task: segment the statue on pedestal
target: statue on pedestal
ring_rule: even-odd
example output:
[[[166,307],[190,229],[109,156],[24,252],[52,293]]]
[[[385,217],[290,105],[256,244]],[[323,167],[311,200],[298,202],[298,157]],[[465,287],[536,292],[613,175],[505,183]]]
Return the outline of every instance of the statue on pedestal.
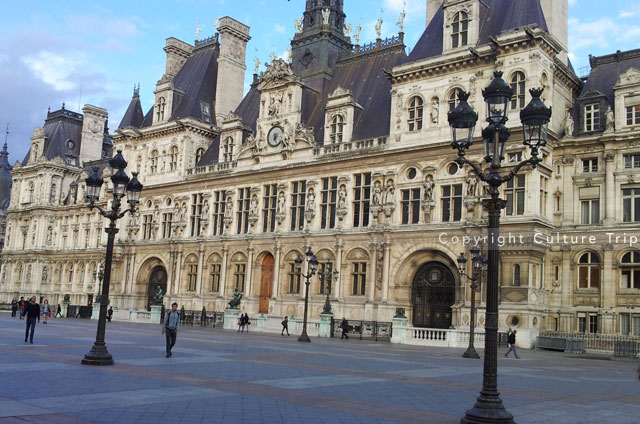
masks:
[[[157,286],[156,287],[156,291],[153,297],[152,296],[151,305],[154,306],[159,306],[163,304],[163,300],[164,294],[162,289],[159,285]]]
[[[233,293],[232,294],[232,299],[228,302],[229,309],[239,309],[239,305],[240,305],[243,294],[236,288],[235,288]]]

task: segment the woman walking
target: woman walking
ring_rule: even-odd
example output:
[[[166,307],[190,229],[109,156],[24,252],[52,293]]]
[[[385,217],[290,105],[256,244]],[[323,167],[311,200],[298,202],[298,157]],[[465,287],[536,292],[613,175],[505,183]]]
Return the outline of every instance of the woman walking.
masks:
[[[51,316],[51,309],[47,299],[46,298],[43,302],[42,308],[43,318],[43,324],[47,324],[48,318],[49,317]]]
[[[281,322],[282,328],[283,326],[281,334],[283,337],[285,330],[286,330],[288,337],[290,334],[289,335],[288,324],[288,316],[285,316],[283,321]]]
[[[249,332],[250,321],[249,318],[248,313],[245,313],[244,316],[244,329],[247,331],[245,332]]]
[[[244,330],[244,314],[242,314],[239,319],[238,322],[238,328],[237,332],[245,331]]]

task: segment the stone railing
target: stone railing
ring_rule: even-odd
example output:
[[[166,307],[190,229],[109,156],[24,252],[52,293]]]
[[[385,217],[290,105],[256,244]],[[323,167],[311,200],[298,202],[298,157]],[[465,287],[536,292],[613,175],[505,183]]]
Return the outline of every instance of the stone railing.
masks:
[[[355,153],[356,151],[377,148],[381,148],[387,144],[387,137],[380,137],[378,138],[354,141],[346,143],[339,143],[329,144],[317,147],[314,150],[314,155],[319,155],[334,154],[350,152]]]
[[[220,173],[229,172],[237,167],[237,161],[233,161],[231,162],[223,162],[215,164],[210,165],[191,168],[187,170],[187,176],[194,176],[208,174]]]

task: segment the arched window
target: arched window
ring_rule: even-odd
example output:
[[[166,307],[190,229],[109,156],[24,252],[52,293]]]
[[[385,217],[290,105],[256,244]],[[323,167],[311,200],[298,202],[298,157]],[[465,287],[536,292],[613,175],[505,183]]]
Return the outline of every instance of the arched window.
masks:
[[[511,108],[512,110],[524,108],[525,104],[525,92],[526,87],[525,82],[525,76],[523,72],[518,71],[513,73],[511,79],[511,87],[513,90],[513,96],[511,100]]]
[[[422,129],[423,123],[423,109],[424,111],[423,103],[424,103],[422,98],[418,96],[415,96],[410,99],[409,104],[408,115],[408,125],[409,131],[418,131]]]
[[[330,140],[331,144],[338,143],[342,143],[343,139],[344,119],[342,115],[337,114],[333,117],[331,121]]]
[[[447,97],[449,110],[450,112],[454,110],[457,106],[459,102],[459,94],[463,91],[459,88],[453,88],[449,93]]]
[[[57,194],[57,186],[54,182],[51,187],[49,203],[53,204],[55,202]]]
[[[621,271],[621,288],[632,289],[640,289],[640,252],[627,252],[623,257],[620,265]]]
[[[196,158],[196,164],[200,161],[205,152],[204,148],[198,148],[196,151],[196,155],[195,160]]]
[[[158,152],[159,151],[155,150],[151,152],[150,161],[150,173],[154,175],[157,171],[158,167]]]
[[[521,281],[520,272],[521,269],[519,264],[515,264],[513,270],[513,286],[519,286],[521,285]]]
[[[35,198],[35,191],[34,184],[35,183],[31,182],[28,184],[27,197],[28,203],[33,203]]]
[[[455,48],[465,46],[468,44],[468,30],[469,20],[467,12],[458,12],[455,16],[452,22],[452,48]]]
[[[22,265],[20,262],[17,266],[16,275],[16,281],[21,282],[22,280]]]
[[[170,171],[175,171],[177,170],[178,162],[178,147],[174,146],[170,148],[169,159],[169,167]]]
[[[159,122],[164,121],[166,102],[166,101],[164,97],[160,97],[156,106],[156,113],[157,121]]]
[[[69,264],[68,269],[68,283],[73,283],[73,274],[74,268],[73,264]]]
[[[578,269],[578,289],[596,288],[600,288],[600,262],[598,256],[592,252],[587,252],[580,257]]]
[[[229,162],[233,161],[234,151],[234,145],[233,138],[231,137],[227,137],[224,143],[223,148],[223,161],[225,162]]]

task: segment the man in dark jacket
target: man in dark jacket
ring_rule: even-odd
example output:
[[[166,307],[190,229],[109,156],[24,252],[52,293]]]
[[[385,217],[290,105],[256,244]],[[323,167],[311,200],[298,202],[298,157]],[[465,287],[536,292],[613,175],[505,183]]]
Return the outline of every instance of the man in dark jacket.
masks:
[[[168,358],[172,356],[172,349],[176,342],[177,334],[177,330],[179,326],[180,322],[180,314],[177,310],[178,304],[174,302],[171,306],[172,306],[171,310],[166,313],[164,323],[163,322],[162,335],[166,334],[166,357]]]
[[[17,312],[18,307],[18,303],[16,299],[13,299],[11,304],[11,308],[12,314],[11,312],[11,317],[15,317]]]
[[[107,313],[107,318],[109,322],[111,322],[113,314],[113,308],[110,306]]]
[[[36,320],[40,323],[40,306],[36,302],[36,298],[37,297],[33,296],[30,298],[30,302],[25,305],[25,312],[27,323],[26,322],[25,342],[26,344],[30,331],[30,343],[33,344],[33,340],[36,322]]]
[[[343,319],[340,325],[340,327],[342,330],[342,334],[341,339],[345,338],[348,339],[348,335],[349,325],[347,320],[343,316]]]
[[[21,295],[19,303],[20,317],[21,320],[24,319],[25,309],[26,303],[24,299]]]
[[[516,335],[517,331],[515,330],[510,334],[509,334],[507,339],[509,346],[509,350],[505,353],[505,357],[508,357],[508,355],[512,350],[514,354],[516,359],[519,359],[519,356],[517,355],[516,346],[515,347],[516,341]]]

